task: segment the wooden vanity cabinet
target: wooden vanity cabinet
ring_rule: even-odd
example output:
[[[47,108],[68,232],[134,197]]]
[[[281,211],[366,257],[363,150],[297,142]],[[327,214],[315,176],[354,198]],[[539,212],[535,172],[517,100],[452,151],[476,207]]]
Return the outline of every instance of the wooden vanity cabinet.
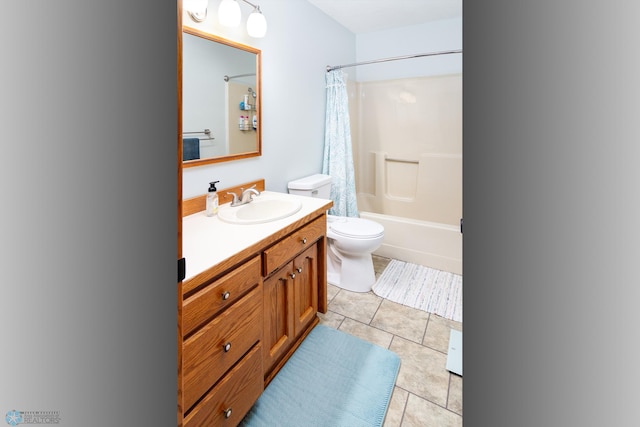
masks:
[[[270,381],[313,326],[319,322],[317,316],[319,295],[324,295],[326,300],[326,273],[324,259],[318,255],[324,256],[326,248],[325,236],[326,228],[326,217],[323,215],[263,251],[263,261],[265,273],[270,275],[264,279],[264,320],[263,341],[265,385]],[[319,284],[323,284],[322,288],[325,292],[321,292]]]
[[[294,300],[293,319],[294,336],[299,337],[316,317],[318,310],[318,270],[317,245],[313,245],[293,260],[293,270],[295,277],[293,280],[293,296]]]
[[[269,374],[275,365],[292,347],[294,343],[311,324],[316,317],[318,310],[318,273],[317,246],[314,244],[297,257],[264,281],[264,322],[263,339],[265,376]]]
[[[293,322],[294,318],[293,313],[294,298],[293,293],[293,263],[291,262],[264,281],[264,306],[263,313],[269,313],[264,316],[263,345],[264,360],[263,364],[265,372],[270,372],[275,364],[286,352],[292,345],[294,338]]]
[[[241,421],[267,385],[318,321],[317,311],[326,312],[326,214],[322,210],[258,243],[244,252],[238,254],[206,271],[200,280],[195,279],[184,282],[182,308],[182,336],[181,361],[182,371],[179,376],[182,386],[180,397],[184,426],[235,426]]]
[[[236,268],[218,278],[199,286],[193,286],[193,291],[185,295],[182,308],[183,318],[182,367],[184,426],[223,425],[236,426],[264,389],[262,357],[263,296],[260,255],[243,262]]]

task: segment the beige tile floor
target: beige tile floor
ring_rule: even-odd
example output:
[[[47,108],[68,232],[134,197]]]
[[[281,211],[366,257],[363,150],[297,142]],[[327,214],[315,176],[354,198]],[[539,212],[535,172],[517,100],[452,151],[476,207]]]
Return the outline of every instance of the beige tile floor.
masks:
[[[462,330],[462,323],[449,320],[426,312],[401,305],[377,296],[372,292],[358,294],[328,284],[328,312],[320,315],[321,323],[361,338],[395,352],[401,359],[400,369],[383,427],[422,427],[435,426],[439,427],[462,426],[462,377],[445,370],[450,329]],[[390,259],[373,255],[376,277],[381,274]]]

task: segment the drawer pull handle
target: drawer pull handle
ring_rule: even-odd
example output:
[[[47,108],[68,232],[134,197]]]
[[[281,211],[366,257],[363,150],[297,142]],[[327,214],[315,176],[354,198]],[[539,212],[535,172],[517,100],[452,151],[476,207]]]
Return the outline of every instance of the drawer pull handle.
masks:
[[[297,267],[296,269],[298,273],[302,273],[303,270],[302,267]]]
[[[226,291],[222,294],[222,299],[224,300],[228,300],[230,296],[230,292]]]
[[[292,278],[293,280],[296,276],[295,273],[290,273],[291,280]]]
[[[223,348],[224,352],[229,352],[231,348],[231,344],[232,343],[228,342],[227,343],[223,345]]]
[[[302,238],[302,244],[306,244],[307,242],[307,238]]]
[[[230,418],[232,413],[232,409],[231,408],[227,408],[229,409],[224,410],[224,415],[226,419]]]

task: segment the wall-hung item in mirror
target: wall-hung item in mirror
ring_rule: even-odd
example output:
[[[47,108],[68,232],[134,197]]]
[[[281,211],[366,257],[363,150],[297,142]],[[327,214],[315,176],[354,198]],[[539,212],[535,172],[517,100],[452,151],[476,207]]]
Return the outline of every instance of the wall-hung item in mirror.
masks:
[[[182,137],[183,167],[191,167],[261,155],[261,51],[190,27],[184,27],[182,49]]]

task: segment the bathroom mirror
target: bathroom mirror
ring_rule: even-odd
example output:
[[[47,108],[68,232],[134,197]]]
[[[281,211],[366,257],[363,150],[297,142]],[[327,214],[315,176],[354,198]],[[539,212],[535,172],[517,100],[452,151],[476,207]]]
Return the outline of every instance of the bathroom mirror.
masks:
[[[190,167],[257,156],[261,156],[261,50],[237,43],[190,27],[183,27],[182,56],[182,141],[183,167]]]

